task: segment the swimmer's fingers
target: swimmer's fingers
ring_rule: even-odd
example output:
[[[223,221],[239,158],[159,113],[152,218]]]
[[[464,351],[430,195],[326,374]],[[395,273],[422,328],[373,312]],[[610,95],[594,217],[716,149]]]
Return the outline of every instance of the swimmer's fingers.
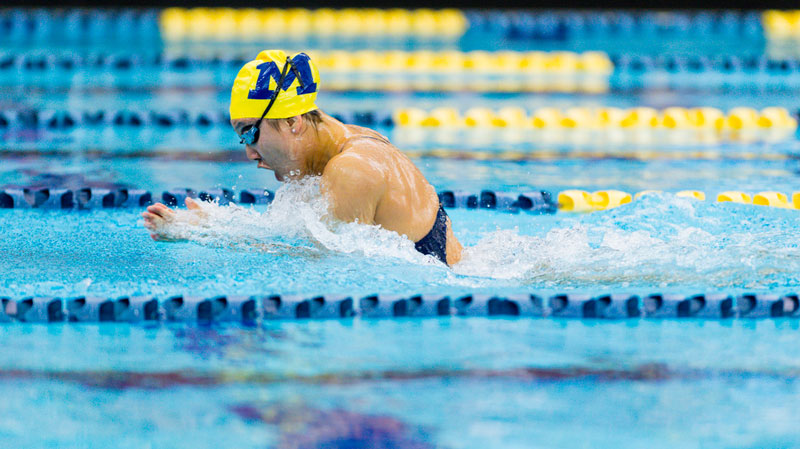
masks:
[[[159,215],[149,212],[145,212],[141,214],[144,219],[144,226],[150,230],[154,230],[160,226],[165,225],[165,220]]]
[[[192,210],[198,210],[198,211],[202,209],[199,203],[193,199],[189,197],[185,197],[185,204],[187,208],[187,209]]]
[[[157,216],[165,220],[170,220],[174,217],[175,211],[160,203],[153,204],[155,205],[148,206],[147,211],[149,213]]]
[[[153,240],[158,241],[165,241],[167,242],[176,240],[167,237],[161,233],[160,228],[165,224],[165,220],[159,216],[148,212],[145,212],[141,214],[144,218],[144,225],[151,233],[150,235]]]

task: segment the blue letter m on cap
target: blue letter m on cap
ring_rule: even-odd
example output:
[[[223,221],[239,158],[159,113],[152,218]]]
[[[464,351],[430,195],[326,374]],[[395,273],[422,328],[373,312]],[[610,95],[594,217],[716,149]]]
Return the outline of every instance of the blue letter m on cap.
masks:
[[[258,65],[259,73],[255,88],[250,90],[248,95],[248,99],[270,100],[275,92],[269,88],[271,78],[276,84],[280,81],[281,71],[283,67],[279,68],[275,62],[271,61]],[[299,53],[292,59],[290,64],[296,69],[299,76],[301,85],[297,87],[297,95],[307,94],[316,92],[317,86],[313,79],[313,75],[309,63],[309,57],[303,53]],[[290,67],[283,84],[280,89],[286,91],[291,85],[297,77],[294,70]]]

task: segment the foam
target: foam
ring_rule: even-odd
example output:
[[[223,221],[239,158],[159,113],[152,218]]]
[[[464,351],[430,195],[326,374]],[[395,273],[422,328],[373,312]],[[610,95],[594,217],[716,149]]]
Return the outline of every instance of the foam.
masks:
[[[776,214],[762,209],[750,214],[739,205],[706,203],[670,195],[649,195],[638,203],[625,205],[614,211],[601,212],[564,221],[563,225],[552,228],[543,236],[521,235],[518,230],[499,230],[484,236],[475,246],[465,248],[463,261],[454,267],[454,272],[463,277],[460,281],[475,287],[475,277],[521,281],[523,285],[565,288],[598,284],[630,286],[683,287],[690,286],[715,287],[770,288],[780,279],[793,278],[800,268],[800,247],[794,242],[793,231],[800,223],[796,214]]]
[[[800,221],[795,211],[748,207],[736,204],[703,202],[667,194],[649,194],[639,201],[611,210],[582,216],[556,217],[555,226],[545,231],[538,230],[546,220],[540,217],[520,216],[525,226],[482,234],[474,245],[465,247],[463,260],[445,273],[444,284],[476,288],[497,286],[497,281],[523,287],[584,288],[588,285],[615,285],[625,287],[771,288],[795,278],[800,269],[800,249],[792,236]],[[286,184],[277,191],[275,200],[264,213],[252,208],[203,203],[204,218],[198,221],[191,211],[178,211],[178,219],[163,230],[168,237],[223,248],[234,248],[314,258],[340,253],[366,258],[398,259],[416,265],[444,266],[429,257],[416,253],[412,242],[396,233],[374,226],[336,221],[327,216],[327,202],[319,192],[318,179]],[[456,230],[469,228],[473,223],[456,222]]]
[[[201,212],[178,209],[174,221],[159,229],[159,233],[169,240],[185,240],[215,247],[226,247],[303,256],[323,256],[326,252],[356,254],[365,257],[386,257],[399,258],[411,263],[422,264],[434,263],[432,258],[422,255],[415,250],[411,241],[395,232],[383,229],[379,226],[341,222],[329,216],[327,199],[320,193],[319,178],[313,177],[286,183],[278,189],[274,200],[263,213],[254,208],[231,205],[222,206],[217,203],[201,202]]]

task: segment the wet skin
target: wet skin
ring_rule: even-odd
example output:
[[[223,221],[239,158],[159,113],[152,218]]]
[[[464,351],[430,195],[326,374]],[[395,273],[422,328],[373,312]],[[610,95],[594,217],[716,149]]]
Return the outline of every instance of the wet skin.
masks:
[[[274,121],[278,124],[277,130],[266,119],[261,123],[259,140],[246,148],[247,157],[257,163],[257,167],[274,171],[276,179],[283,182],[308,176],[321,176],[321,190],[329,197],[331,215],[342,221],[377,225],[406,236],[415,243],[426,236],[433,226],[439,207],[439,201],[435,190],[409,158],[374,131],[353,125],[346,125],[322,112],[322,122],[316,125],[301,116]],[[160,239],[158,228],[174,218],[174,211],[160,203],[148,207],[143,214],[145,226],[150,230],[154,239]],[[454,235],[448,217],[446,250],[448,266],[461,260],[462,247]],[[256,122],[256,117],[230,121],[237,134]],[[187,197],[186,204],[188,209],[200,212],[200,205]]]

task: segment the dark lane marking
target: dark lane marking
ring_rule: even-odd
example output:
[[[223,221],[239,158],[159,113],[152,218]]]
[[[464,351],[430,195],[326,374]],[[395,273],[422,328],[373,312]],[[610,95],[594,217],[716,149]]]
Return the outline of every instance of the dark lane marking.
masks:
[[[664,364],[652,363],[625,369],[611,369],[583,367],[525,367],[502,370],[482,369],[460,369],[438,368],[405,371],[399,370],[342,372],[306,376],[302,375],[259,373],[248,371],[233,371],[203,372],[190,370],[157,372],[135,371],[70,371],[9,369],[0,371],[0,381],[39,380],[77,383],[90,387],[119,390],[133,388],[154,390],[185,386],[209,387],[236,384],[256,384],[263,385],[290,382],[319,385],[346,385],[367,382],[394,381],[410,381],[436,379],[492,380],[499,379],[523,382],[566,382],[578,380],[594,382],[661,382],[671,380],[728,379],[758,378],[788,381],[800,380],[800,370],[775,371],[757,370],[671,369]]]

